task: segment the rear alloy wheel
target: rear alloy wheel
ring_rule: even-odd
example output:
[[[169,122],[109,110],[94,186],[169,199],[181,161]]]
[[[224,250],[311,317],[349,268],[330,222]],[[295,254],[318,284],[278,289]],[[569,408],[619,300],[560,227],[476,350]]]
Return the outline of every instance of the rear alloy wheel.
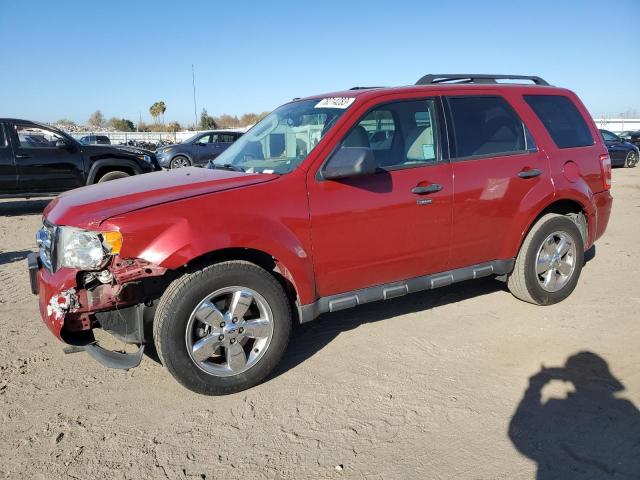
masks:
[[[283,355],[288,343],[292,320],[290,304],[282,287],[270,273],[254,264],[243,261],[230,261],[212,265],[185,275],[175,280],[167,289],[161,299],[154,320],[154,341],[161,361],[178,381],[190,390],[207,395],[222,395],[247,389],[259,383],[272,371]]]
[[[170,165],[171,169],[182,168],[191,166],[191,162],[187,157],[183,156],[177,156],[171,161]]]
[[[639,158],[638,155],[638,151],[632,150],[633,151],[629,151],[626,157],[625,162],[625,167],[632,168],[636,166],[638,162]]]
[[[539,305],[548,305],[560,302],[570,295],[577,284],[584,261],[584,245],[582,236],[578,227],[568,216],[556,214],[547,214],[542,217],[531,229],[524,241],[516,259],[514,269],[508,278],[507,284],[513,295],[522,300]]]

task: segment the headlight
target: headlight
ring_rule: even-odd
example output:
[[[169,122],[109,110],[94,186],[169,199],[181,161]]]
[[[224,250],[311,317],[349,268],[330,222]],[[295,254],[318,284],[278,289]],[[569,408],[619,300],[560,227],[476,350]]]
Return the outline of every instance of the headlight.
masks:
[[[151,157],[148,155],[143,155],[142,159],[146,162],[150,164],[151,164]]]
[[[67,226],[52,227],[54,240],[52,243],[44,234],[39,233],[38,242],[40,249],[40,256],[46,266],[54,271],[64,267],[84,270],[88,270],[100,268],[108,257],[119,253],[122,246],[122,234],[116,231],[102,232],[95,232]]]

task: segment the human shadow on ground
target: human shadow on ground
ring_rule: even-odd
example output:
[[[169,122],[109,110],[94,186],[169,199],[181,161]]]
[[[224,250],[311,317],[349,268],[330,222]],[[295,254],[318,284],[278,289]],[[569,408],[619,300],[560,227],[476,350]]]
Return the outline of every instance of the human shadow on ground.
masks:
[[[52,199],[48,198],[46,199],[25,199],[6,201],[0,202],[0,216],[4,216],[6,217],[11,216],[34,215],[40,215]]]
[[[19,250],[21,251],[16,251],[0,252],[0,266],[12,263],[26,259],[28,255],[33,250]]]
[[[515,447],[524,455],[537,463],[537,480],[567,480],[640,479],[640,411],[632,402],[616,396],[626,388],[610,371],[607,362],[597,354],[587,351],[583,351],[570,356],[563,367],[543,368],[530,378],[528,387],[510,422],[508,434]],[[552,381],[568,382],[575,388],[565,398],[552,398],[543,403],[542,389]]]

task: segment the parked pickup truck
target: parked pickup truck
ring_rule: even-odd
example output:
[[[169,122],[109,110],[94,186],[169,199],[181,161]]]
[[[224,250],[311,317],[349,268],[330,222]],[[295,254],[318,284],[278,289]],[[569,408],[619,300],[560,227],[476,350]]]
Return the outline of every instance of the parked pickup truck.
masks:
[[[79,187],[158,170],[160,169],[153,153],[145,150],[130,147],[106,145],[83,145],[62,131],[53,127],[26,120],[0,118],[0,197],[33,196],[55,194]]]
[[[489,275],[504,281],[515,297],[537,305],[551,305],[564,299],[576,288],[586,252],[605,231],[611,210],[611,162],[603,140],[581,101],[569,90],[554,87],[538,77],[466,75],[427,75],[412,86],[389,88],[361,88],[295,100],[276,109],[203,169],[190,167],[92,186],[61,195],[48,205],[38,235],[39,254],[29,256],[30,275],[44,322],[56,337],[112,367],[131,368],[140,363],[144,348],[155,348],[165,368],[188,389],[205,394],[226,394],[254,386],[271,372],[285,352],[294,322],[308,322],[323,314]],[[134,354],[109,351],[97,345],[93,332],[98,327],[139,348]],[[510,79],[531,84],[507,84]]]

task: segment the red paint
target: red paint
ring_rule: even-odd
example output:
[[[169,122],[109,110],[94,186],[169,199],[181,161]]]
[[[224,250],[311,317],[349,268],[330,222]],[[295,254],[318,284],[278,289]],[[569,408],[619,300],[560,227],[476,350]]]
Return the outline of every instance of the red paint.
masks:
[[[355,96],[356,100],[297,170],[287,175],[248,174],[194,168],[148,174],[75,190],[59,196],[45,211],[45,218],[54,224],[104,230],[119,230],[125,238],[119,260],[133,260],[138,272],[132,275],[161,275],[166,271],[177,269],[205,254],[229,248],[253,248],[273,256],[281,272],[293,282],[300,304],[310,304],[320,297],[496,259],[514,258],[530,226],[545,208],[559,200],[571,200],[581,205],[590,227],[586,249],[605,231],[611,208],[611,197],[604,184],[600,156],[607,152],[598,132],[582,104],[571,91],[550,87],[509,85],[442,85],[340,92],[316,97]],[[538,152],[402,169],[341,181],[320,181],[316,176],[322,164],[341,139],[370,107],[396,100],[467,94],[504,96],[527,125],[536,142]],[[559,150],[522,96],[526,94],[556,94],[570,97],[586,119],[595,141],[594,146]],[[46,314],[46,306],[52,296],[75,285],[75,271],[64,270],[55,274],[39,271],[41,313],[52,332],[59,337],[62,323]],[[433,203],[419,206],[411,188],[431,183],[440,183],[444,189],[428,197]],[[531,179],[518,178],[518,172],[538,168],[543,174]],[[133,278],[114,267],[117,283],[125,283]],[[81,305],[80,311],[87,312],[88,305]],[[153,265],[151,274],[143,267]]]

